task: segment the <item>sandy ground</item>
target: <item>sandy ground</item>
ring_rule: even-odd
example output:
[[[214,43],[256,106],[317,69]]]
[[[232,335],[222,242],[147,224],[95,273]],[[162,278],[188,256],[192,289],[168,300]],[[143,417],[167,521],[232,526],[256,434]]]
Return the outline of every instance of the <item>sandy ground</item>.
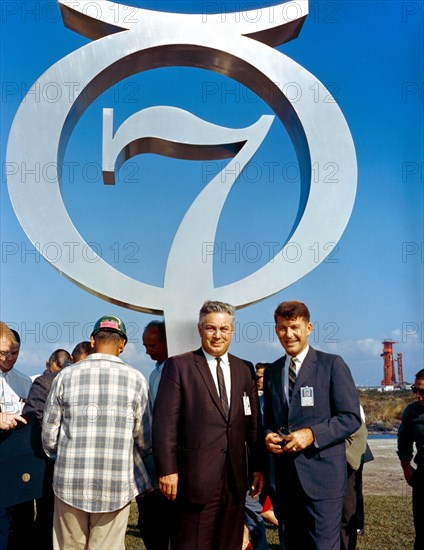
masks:
[[[403,496],[411,494],[411,489],[404,480],[401,466],[398,458],[396,452],[397,443],[395,438],[391,439],[369,439],[368,443],[374,455],[374,460],[365,464],[363,478],[363,490],[365,495],[394,495]]]

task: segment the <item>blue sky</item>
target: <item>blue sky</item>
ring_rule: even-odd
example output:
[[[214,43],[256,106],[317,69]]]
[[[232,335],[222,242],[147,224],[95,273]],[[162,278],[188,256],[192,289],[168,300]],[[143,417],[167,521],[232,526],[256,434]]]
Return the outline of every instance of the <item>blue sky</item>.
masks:
[[[314,328],[311,342],[316,348],[341,354],[350,365],[356,384],[379,385],[383,373],[381,353],[383,338],[396,340],[395,352],[402,352],[405,377],[408,381],[423,366],[424,352],[423,276],[424,258],[423,203],[424,164],[423,135],[424,79],[423,42],[423,2],[347,0],[310,2],[310,13],[298,38],[277,48],[316,76],[331,90],[347,120],[355,144],[359,171],[357,196],[352,216],[334,254],[302,279],[273,296],[238,312],[232,352],[252,361],[274,361],[282,352],[272,328],[273,310],[283,299],[300,299],[310,306]],[[67,147],[62,192],[67,211],[85,240],[95,243],[100,256],[119,270],[143,282],[161,286],[170,245],[183,215],[218,165],[149,155],[137,156],[121,168],[116,186],[105,188],[100,177],[102,108],[113,107],[117,126],[139,110],[155,105],[170,105],[186,109],[211,122],[234,128],[250,125],[262,115],[273,111],[249,89],[225,77],[204,70],[172,67],[148,71],[120,82],[99,97],[78,122]],[[52,350],[62,347],[71,350],[76,343],[88,336],[95,319],[108,312],[121,316],[128,325],[130,339],[123,358],[147,374],[153,366],[140,343],[142,329],[152,316],[109,304],[69,282],[38,254],[18,223],[9,199],[6,182],[5,148],[11,124],[22,99],[43,72],[62,57],[88,43],[88,39],[64,28],[55,1],[1,2],[1,65],[2,69],[1,128],[2,179],[1,184],[1,318],[22,333],[23,343],[18,368],[29,374],[39,373]],[[240,279],[265,264],[270,257],[266,242],[281,241],[296,213],[300,187],[294,150],[282,124],[276,119],[259,152],[230,195],[221,216],[216,237],[218,252],[214,257],[215,285]],[[272,2],[130,2],[134,6],[186,12],[256,8]],[[322,242],[308,253],[321,255]],[[269,166],[273,161],[278,168],[271,175]],[[64,252],[51,247],[49,256]]]

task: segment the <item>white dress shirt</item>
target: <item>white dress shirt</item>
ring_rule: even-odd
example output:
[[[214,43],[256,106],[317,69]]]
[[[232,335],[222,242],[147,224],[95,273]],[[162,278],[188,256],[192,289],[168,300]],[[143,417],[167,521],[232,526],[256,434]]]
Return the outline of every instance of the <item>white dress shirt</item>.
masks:
[[[307,345],[305,349],[295,357],[291,357],[290,355],[286,354],[284,373],[284,389],[288,403],[290,403],[289,394],[289,390],[288,392],[289,386],[288,380],[289,368],[292,358],[295,362],[296,366],[296,379],[299,374],[301,367],[306,356],[309,350],[309,345]]]
[[[226,388],[228,403],[231,407],[231,374],[228,353],[226,353],[222,356],[220,356],[221,362],[220,364],[222,369]],[[210,355],[202,348],[203,352],[205,356],[211,373],[217,390],[219,396],[219,389],[216,370],[217,364],[216,357]]]
[[[31,379],[26,375],[20,372],[17,369],[13,368],[11,370],[5,373],[0,371],[0,411],[15,414],[21,414],[32,383]]]

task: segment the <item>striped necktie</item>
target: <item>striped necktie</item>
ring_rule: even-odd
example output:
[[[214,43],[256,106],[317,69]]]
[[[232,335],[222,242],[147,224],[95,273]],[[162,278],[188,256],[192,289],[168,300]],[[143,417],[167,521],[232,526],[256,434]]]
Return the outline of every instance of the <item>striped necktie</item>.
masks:
[[[296,363],[294,359],[295,358],[291,358],[289,369],[289,400],[291,400],[293,390],[296,380]]]
[[[218,384],[219,394],[221,402],[222,407],[226,418],[228,419],[229,412],[229,408],[228,399],[225,383],[223,372],[220,364],[221,362],[221,358],[217,356],[216,360],[217,364],[216,369]]]

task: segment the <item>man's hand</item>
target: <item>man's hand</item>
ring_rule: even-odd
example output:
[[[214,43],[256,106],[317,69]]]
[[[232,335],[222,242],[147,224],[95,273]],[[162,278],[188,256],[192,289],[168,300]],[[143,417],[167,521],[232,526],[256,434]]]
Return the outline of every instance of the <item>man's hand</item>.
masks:
[[[3,430],[10,430],[15,428],[18,424],[19,421],[23,424],[27,424],[27,421],[21,416],[16,414],[6,413],[0,413],[0,429]]]
[[[273,432],[271,432],[266,435],[265,440],[265,444],[269,452],[273,453],[274,454],[282,454],[283,450],[281,445],[285,440],[285,438],[284,438],[278,434]]]
[[[274,454],[293,453],[301,451],[307,448],[314,442],[315,438],[311,429],[309,427],[292,432],[285,437],[273,432],[267,434],[265,438],[265,443],[268,450],[269,451]]]
[[[401,465],[403,469],[404,477],[409,486],[413,486],[413,477],[415,473],[415,470],[409,462],[405,461],[401,461]]]
[[[160,491],[164,494],[167,499],[172,501],[176,499],[177,493],[178,477],[178,473],[175,473],[159,477],[159,487]]]
[[[259,496],[262,491],[265,484],[265,480],[264,475],[262,472],[254,472],[253,475],[253,479],[250,492],[250,496],[253,498]]]
[[[285,437],[286,444],[283,448],[283,452],[288,452],[290,453],[302,451],[308,447],[314,442],[315,438],[313,433],[310,428],[304,428],[290,433],[289,435]]]

